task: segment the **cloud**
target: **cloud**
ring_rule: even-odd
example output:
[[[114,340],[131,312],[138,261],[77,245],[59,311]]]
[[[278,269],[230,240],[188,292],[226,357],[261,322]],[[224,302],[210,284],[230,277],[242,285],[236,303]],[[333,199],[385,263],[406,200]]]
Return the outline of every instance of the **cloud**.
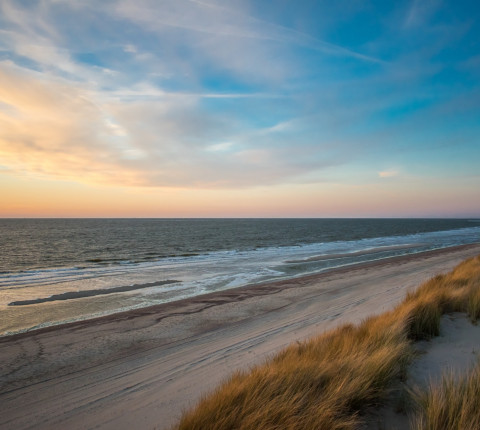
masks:
[[[272,90],[272,85],[299,76],[300,66],[291,61],[293,46],[328,49],[330,54],[356,56],[354,52],[343,52],[341,47],[329,46],[304,34],[252,17],[243,3],[235,10],[202,2],[164,2],[161,7],[155,2],[144,1],[140,3],[113,0],[100,3],[84,2],[72,6],[69,2],[43,2],[30,10],[18,8],[11,2],[4,2],[7,43],[11,59],[0,63],[0,77],[4,84],[0,90],[0,149],[3,161],[15,171],[86,182],[114,183],[119,185],[175,187],[244,187],[284,183],[313,177],[326,166],[342,164],[345,159],[342,147],[330,148],[319,130],[321,125],[291,117],[301,99]],[[74,6],[79,21],[86,20],[101,37],[104,68],[81,61],[82,45],[61,26],[72,17],[59,20],[59,10],[64,15],[72,12]],[[226,90],[206,87],[200,82],[212,73],[212,67],[227,70],[233,74],[225,80],[232,86]],[[251,82],[263,82],[258,92],[237,84],[239,76]],[[118,17],[123,25],[135,25],[131,40],[118,31]],[[105,17],[101,28],[96,28],[90,16],[94,6],[96,14]],[[302,133],[291,146],[292,135],[299,126]],[[114,10],[117,19],[108,19]],[[180,58],[178,51],[183,51],[186,58]],[[73,22],[72,30],[79,31]]]
[[[47,77],[40,73],[26,70],[8,62],[0,62],[0,79],[4,84],[0,89],[0,153],[4,164],[19,172],[39,174],[55,178],[133,186],[190,187],[216,188],[221,187],[245,187],[281,183],[338,162],[335,155],[325,152],[318,159],[318,148],[312,147],[308,139],[294,147],[289,147],[288,127],[280,126],[246,132],[238,120],[228,114],[210,113],[201,108],[202,98],[194,95],[180,97],[159,91],[156,98],[135,98],[131,100],[91,89],[64,79]]]
[[[330,167],[368,163],[367,171],[373,172],[372,153],[377,165],[388,164],[392,153],[407,145],[416,152],[414,134],[423,128],[416,125],[426,119],[441,133],[440,114],[427,112],[429,105],[448,101],[451,86],[427,85],[430,78],[443,72],[442,60],[430,61],[443,47],[430,48],[440,32],[414,24],[433,16],[435,4],[430,1],[428,10],[420,3],[413,2],[407,21],[417,32],[397,31],[403,25],[395,9],[397,35],[392,40],[387,32],[373,36],[377,49],[360,42],[343,45],[328,42],[327,33],[300,31],[301,12],[293,17],[258,13],[259,3],[244,1],[229,2],[197,1],[114,0],[77,2],[44,0],[23,8],[15,1],[1,1],[0,80],[0,148],[3,164],[18,171],[83,181],[135,186],[229,188],[321,180]],[[377,172],[382,179],[398,175],[398,171]],[[331,22],[340,16],[340,6],[333,7]],[[344,27],[333,28],[333,34],[341,34]],[[381,61],[382,55],[391,59],[388,65]],[[418,37],[418,32],[429,33],[429,38]]]
[[[133,45],[132,44],[129,44],[125,45],[124,48],[123,48],[125,52],[132,53],[134,54],[138,52],[137,48]]]
[[[409,28],[422,26],[430,19],[440,6],[441,2],[438,0],[413,0],[407,12],[404,23],[404,27]]]
[[[388,178],[395,177],[399,175],[399,172],[396,170],[389,170],[385,171],[382,171],[378,172],[378,176],[381,178]]]
[[[135,2],[128,0],[116,0],[72,2],[46,0],[27,8],[20,7],[17,3],[7,0],[1,4],[5,26],[8,30],[5,45],[16,55],[35,63],[36,69],[55,74],[74,80],[88,82],[99,87],[109,87],[112,83],[109,75],[116,72],[115,79],[123,84],[133,84],[132,80],[145,80],[146,75],[153,79],[166,81],[170,84],[181,82],[184,92],[189,87],[193,89],[212,75],[227,74],[233,82],[240,81],[252,89],[262,85],[273,86],[302,76],[306,72],[298,53],[299,48],[317,52],[327,57],[354,58],[360,61],[377,62],[381,60],[350,49],[321,40],[303,32],[255,17],[247,1],[229,4],[187,0],[167,1],[142,0]],[[84,64],[77,59],[86,57],[102,59],[107,65]]]
[[[300,72],[296,51],[300,48],[306,48],[328,56],[354,58],[361,61],[382,63],[380,59],[316,38],[300,31],[263,20],[251,15],[247,2],[237,3],[236,9],[213,3],[183,0],[161,2],[148,0],[135,2],[120,0],[114,8],[115,12],[121,19],[131,22],[157,36],[160,46],[173,40],[183,46],[183,50],[189,52],[190,57],[198,66],[206,66],[206,60],[212,66],[220,70],[227,70],[238,78],[255,82],[276,83],[287,80]]]

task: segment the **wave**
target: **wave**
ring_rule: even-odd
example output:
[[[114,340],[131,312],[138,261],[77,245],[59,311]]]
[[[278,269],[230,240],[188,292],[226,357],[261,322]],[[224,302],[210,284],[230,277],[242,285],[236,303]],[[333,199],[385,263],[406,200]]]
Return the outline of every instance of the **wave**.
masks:
[[[81,290],[99,290],[98,284],[105,289],[116,288],[120,285],[142,284],[152,282],[161,275],[165,279],[180,279],[186,282],[209,280],[211,284],[217,285],[217,279],[224,277],[232,279],[244,275],[253,282],[258,278],[268,277],[266,270],[271,269],[275,274],[271,276],[299,274],[303,271],[321,270],[343,262],[334,260],[364,261],[377,255],[385,257],[480,241],[480,226],[446,231],[344,241],[311,243],[302,245],[265,247],[249,250],[234,249],[201,253],[190,252],[142,261],[124,261],[115,264],[53,268],[4,273],[0,274],[0,290],[18,290],[39,287],[56,285],[70,291],[73,283]]]
[[[359,251],[342,253],[332,254],[325,254],[314,256],[299,260],[288,260],[284,263],[292,264],[290,263],[305,263],[321,261],[330,260],[335,260],[345,258],[349,258],[363,256],[371,254],[376,254],[389,251],[398,250],[405,250],[415,248],[422,246],[426,246],[429,244],[408,244],[404,245],[399,245],[383,246],[365,250]]]
[[[446,231],[329,242],[321,242],[299,245],[263,247],[254,250],[234,249],[165,257],[139,263],[125,261],[121,264],[86,266],[77,265],[69,268],[54,268],[24,271],[20,273],[0,274],[0,304],[4,313],[4,321],[0,323],[0,333],[35,327],[73,320],[89,318],[98,315],[174,301],[210,292],[321,272],[362,262],[378,261],[393,256],[410,254],[452,246],[480,242],[480,227],[474,227]],[[43,307],[38,312],[37,305]]]

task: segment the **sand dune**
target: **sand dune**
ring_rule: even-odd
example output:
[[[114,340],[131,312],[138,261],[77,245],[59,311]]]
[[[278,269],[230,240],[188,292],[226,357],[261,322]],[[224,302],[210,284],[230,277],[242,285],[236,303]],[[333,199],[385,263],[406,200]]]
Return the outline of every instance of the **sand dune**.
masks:
[[[462,260],[480,253],[480,244],[401,257],[339,269],[323,274],[224,291],[177,302],[0,339],[0,361],[2,365],[0,380],[0,427],[8,429],[66,429],[112,428],[119,429],[168,428],[179,416],[182,410],[194,404],[201,394],[211,389],[234,369],[253,365],[292,342],[306,338],[346,321],[357,322],[369,315],[390,309],[402,299],[407,291],[434,275],[449,271]]]

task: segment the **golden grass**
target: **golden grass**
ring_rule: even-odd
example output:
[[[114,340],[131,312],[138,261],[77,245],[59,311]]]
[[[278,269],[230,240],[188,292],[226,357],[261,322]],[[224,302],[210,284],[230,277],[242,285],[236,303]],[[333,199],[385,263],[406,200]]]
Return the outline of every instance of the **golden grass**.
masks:
[[[310,340],[289,346],[269,361],[246,372],[236,372],[212,393],[202,399],[194,409],[185,413],[175,429],[182,430],[266,429],[313,429],[344,430],[356,428],[361,421],[361,413],[369,406],[380,404],[388,393],[393,381],[404,378],[412,356],[412,341],[430,338],[439,334],[441,314],[459,310],[467,313],[474,322],[480,317],[480,256],[462,263],[449,274],[435,277],[422,285],[392,311],[367,319],[357,326],[347,324]],[[419,418],[417,429],[456,428],[462,427],[424,427],[425,418]],[[420,400],[422,411],[431,403],[436,405],[439,401]]]
[[[480,361],[470,372],[465,375],[456,375],[451,372],[446,372],[439,383],[431,382],[428,390],[417,394],[415,399],[419,407],[417,415],[414,420],[412,426],[413,430],[436,430],[440,429],[459,430],[478,430],[480,426]]]

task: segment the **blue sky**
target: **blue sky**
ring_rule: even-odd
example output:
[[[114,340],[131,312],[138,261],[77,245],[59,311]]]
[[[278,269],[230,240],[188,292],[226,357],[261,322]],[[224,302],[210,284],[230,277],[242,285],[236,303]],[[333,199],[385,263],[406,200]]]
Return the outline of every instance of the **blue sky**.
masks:
[[[177,211],[165,212],[165,206],[144,208],[138,215],[203,215],[198,202],[186,212],[189,193],[208,193],[210,204],[217,208],[208,215],[289,216],[477,216],[480,212],[480,6],[475,1],[327,1],[108,0],[102,1],[45,0],[41,1],[0,0],[0,180],[19,196],[29,188],[28,181],[45,181],[45,201],[56,193],[47,190],[76,184],[112,195],[133,189],[171,200]],[[278,202],[299,194],[309,195],[296,211],[279,210]],[[251,211],[230,211],[219,203],[228,190],[236,192],[237,207],[251,207]],[[377,192],[385,194],[384,202],[365,198],[349,206],[338,202]],[[12,204],[8,215],[37,214],[33,209]],[[259,188],[277,197],[267,202],[258,196]],[[329,204],[313,206],[304,202],[331,199]],[[257,212],[251,204],[255,192]]]

